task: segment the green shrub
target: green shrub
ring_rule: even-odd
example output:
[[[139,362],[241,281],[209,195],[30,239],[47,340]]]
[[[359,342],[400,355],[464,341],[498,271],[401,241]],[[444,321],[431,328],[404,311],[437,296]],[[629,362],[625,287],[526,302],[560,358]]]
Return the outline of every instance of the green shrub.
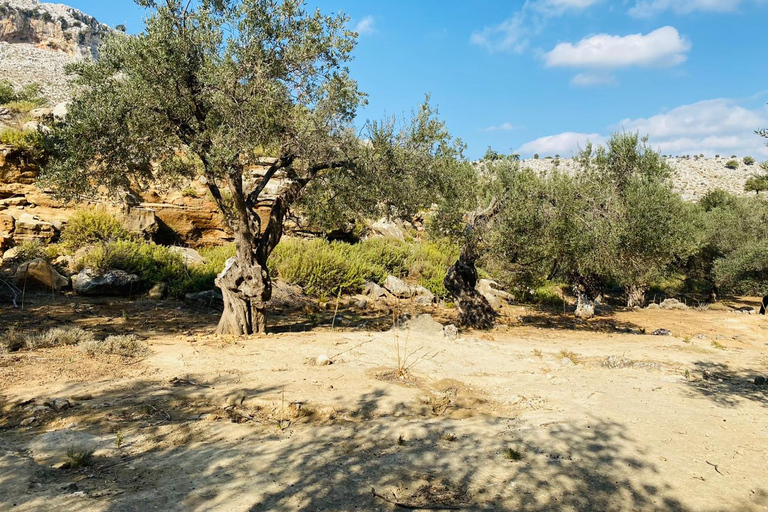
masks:
[[[219,246],[213,246],[200,249],[199,252],[206,260],[205,264],[196,265],[188,269],[189,274],[187,280],[184,284],[183,289],[184,293],[192,293],[211,289],[215,287],[215,278],[224,268],[226,260],[235,255],[236,249],[234,244]]]
[[[745,156],[743,159],[743,161],[745,165],[752,165],[755,163],[755,159],[753,157],[749,156]]]
[[[302,286],[307,294],[321,297],[334,296],[340,292],[349,293],[359,292],[366,281],[373,281],[381,284],[389,274],[416,282],[443,299],[447,294],[443,284],[446,271],[458,256],[458,248],[449,245],[430,242],[418,243],[386,238],[373,238],[354,244],[316,240],[286,239],[278,245],[270,261],[273,275],[278,276],[289,282]]]
[[[9,81],[4,79],[5,80],[0,80],[0,105],[2,105],[15,100],[16,94],[13,84]]]
[[[128,240],[118,240],[113,242],[99,244],[83,258],[76,263],[76,269],[91,268],[98,272],[102,272],[112,269],[119,269],[139,276],[145,286],[163,282],[168,285],[169,294],[177,297],[183,294],[191,274],[180,254],[171,252],[167,247],[145,242],[140,242]]]
[[[272,265],[275,273],[287,281],[301,286],[308,295],[323,297],[333,296],[339,293],[353,293],[360,290],[367,279],[379,280],[385,270],[379,265],[371,265],[352,250],[352,245],[341,242],[330,242],[318,239],[313,240],[285,239],[278,245],[272,255]]]
[[[43,137],[38,131],[24,131],[9,127],[0,129],[0,144],[16,147],[22,151],[36,158],[40,156],[43,150]]]
[[[190,187],[187,187],[182,190],[182,196],[185,197],[195,198],[199,197],[197,192],[194,188]]]
[[[48,260],[45,244],[37,238],[32,240],[25,241],[16,247],[17,253],[15,259],[20,262],[24,262],[35,259],[40,258]]]
[[[733,159],[727,161],[725,165],[726,168],[732,169],[736,169],[739,167],[739,163],[737,160]]]
[[[114,216],[101,209],[93,210],[80,209],[72,216],[63,231],[61,238],[61,242],[64,247],[71,250],[102,242],[111,242],[119,240],[130,240],[134,238]]]
[[[553,283],[548,283],[537,288],[533,292],[533,302],[545,307],[562,308],[564,304],[563,294],[561,285]]]

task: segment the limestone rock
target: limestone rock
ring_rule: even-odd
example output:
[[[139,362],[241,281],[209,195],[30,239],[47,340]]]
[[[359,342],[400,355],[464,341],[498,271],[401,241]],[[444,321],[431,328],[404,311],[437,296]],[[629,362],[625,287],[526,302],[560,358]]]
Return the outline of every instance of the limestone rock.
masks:
[[[436,336],[444,336],[444,326],[438,322],[429,314],[421,314],[407,322],[404,327],[414,333]]]
[[[15,229],[13,237],[15,242],[19,244],[25,241],[39,240],[47,244],[55,240],[58,234],[57,230],[51,223],[40,220],[39,217],[24,213],[17,220],[15,224]]]
[[[22,264],[17,270],[14,279],[18,285],[28,286],[35,286],[58,292],[69,284],[69,279],[59,274],[49,263],[42,259],[38,258]]]
[[[369,227],[370,235],[372,237],[379,237],[394,238],[400,240],[404,240],[405,236],[402,228],[395,222],[386,218],[382,218],[375,222]]]
[[[186,247],[173,246],[168,248],[170,252],[180,255],[187,266],[202,265],[207,263],[207,260],[194,249]]]
[[[398,298],[409,298],[413,296],[414,292],[412,287],[397,277],[391,275],[386,278],[384,284],[384,288]]]
[[[459,332],[457,327],[453,324],[445,325],[443,331],[444,337],[450,340],[455,340],[458,336]]]
[[[303,289],[299,286],[288,283],[280,279],[277,279],[272,282],[272,295],[268,303],[268,308],[291,309],[296,309],[304,306],[308,303],[308,299],[304,293]]]
[[[134,294],[140,291],[141,287],[139,277],[121,270],[110,270],[100,275],[91,269],[87,268],[76,275],[72,277],[72,284],[74,289],[77,294],[87,296],[126,296]]]
[[[0,235],[10,235],[13,233],[15,226],[15,220],[12,216],[5,214],[0,214]]]
[[[38,132],[48,134],[52,131],[49,127],[38,121],[27,121],[22,127],[22,131],[27,132]]]
[[[369,297],[374,302],[379,300],[388,296],[388,293],[386,289],[373,282],[366,282],[363,289],[363,294]]]
[[[51,113],[56,120],[63,120],[67,118],[69,107],[70,102],[61,102],[52,109]]]
[[[192,305],[210,307],[216,307],[220,308],[223,307],[223,295],[217,290],[207,290],[202,292],[192,293],[187,293],[185,296],[185,303]]]
[[[159,230],[159,223],[156,215],[153,210],[145,208],[129,208],[128,212],[122,216],[121,221],[124,227],[130,232],[139,235],[148,240],[154,240]]]
[[[671,310],[685,310],[689,309],[688,306],[676,299],[672,298],[666,298],[660,305],[660,309]]]
[[[489,279],[479,279],[476,286],[476,291],[486,299],[493,308],[497,310],[501,308],[504,303],[513,302],[513,296],[505,291],[498,289],[499,285],[497,282]]]

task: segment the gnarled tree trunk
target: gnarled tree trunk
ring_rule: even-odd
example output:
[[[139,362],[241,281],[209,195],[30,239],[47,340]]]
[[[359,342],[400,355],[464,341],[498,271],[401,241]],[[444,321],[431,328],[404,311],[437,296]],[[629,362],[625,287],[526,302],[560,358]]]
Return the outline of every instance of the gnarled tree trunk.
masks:
[[[574,313],[577,318],[584,319],[588,319],[595,316],[595,305],[602,293],[602,286],[598,279],[579,277],[573,287],[573,291],[577,299],[576,308]]]
[[[216,330],[216,334],[245,335],[266,332],[266,304],[271,296],[271,282],[267,269],[257,263],[244,261],[236,256],[227,260],[224,270],[217,277],[215,283],[221,290],[224,302],[224,310]]]
[[[645,295],[646,291],[645,287],[638,285],[631,285],[626,288],[627,300],[627,307],[630,308],[640,307],[644,307],[646,303]]]
[[[464,327],[468,327],[480,329],[489,329],[493,327],[497,314],[486,298],[476,291],[478,276],[474,260],[466,258],[464,250],[460,258],[447,272],[444,282],[445,289],[455,298],[459,316],[459,324]]]
[[[488,329],[492,328],[498,315],[486,298],[476,291],[478,277],[476,266],[476,261],[478,257],[478,246],[480,239],[480,233],[485,230],[495,214],[501,209],[501,203],[495,198],[486,209],[473,212],[468,219],[466,229],[465,244],[456,263],[448,269],[444,282],[445,288],[454,298],[459,314],[459,324],[464,327],[480,329]]]

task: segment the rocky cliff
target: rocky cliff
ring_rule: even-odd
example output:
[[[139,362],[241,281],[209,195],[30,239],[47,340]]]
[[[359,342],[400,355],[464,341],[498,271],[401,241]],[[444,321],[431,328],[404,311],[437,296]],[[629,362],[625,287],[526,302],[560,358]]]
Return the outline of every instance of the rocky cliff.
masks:
[[[66,65],[78,59],[94,57],[102,36],[112,30],[94,18],[75,9],[61,4],[42,3],[37,0],[0,0],[0,78],[9,80],[17,86],[32,82],[38,82],[52,103],[58,103],[67,99],[69,95],[64,69]]]

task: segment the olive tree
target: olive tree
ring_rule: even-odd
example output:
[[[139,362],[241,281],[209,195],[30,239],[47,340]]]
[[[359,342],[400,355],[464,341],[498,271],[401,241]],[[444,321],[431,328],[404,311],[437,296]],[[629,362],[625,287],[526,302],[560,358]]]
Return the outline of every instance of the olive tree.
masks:
[[[362,135],[355,132],[352,122],[365,99],[347,69],[357,34],[345,29],[346,17],[307,12],[301,0],[162,0],[136,0],[150,10],[144,31],[134,37],[119,32],[106,39],[97,62],[83,61],[70,67],[77,93],[65,123],[55,128],[49,145],[54,156],[43,177],[71,197],[86,194],[99,184],[117,192],[149,183],[201,176],[233,233],[237,250],[215,282],[223,293],[225,308],[216,332],[239,335],[265,331],[266,304],[272,294],[267,259],[281,239],[287,213],[304,199],[315,198],[315,211],[324,207],[337,212],[406,214],[435,200],[435,195],[452,187],[442,175],[457,168],[463,146],[452,139],[427,103],[407,123],[368,123]],[[433,175],[427,184],[413,188],[420,178]],[[278,191],[266,197],[268,187]]]

